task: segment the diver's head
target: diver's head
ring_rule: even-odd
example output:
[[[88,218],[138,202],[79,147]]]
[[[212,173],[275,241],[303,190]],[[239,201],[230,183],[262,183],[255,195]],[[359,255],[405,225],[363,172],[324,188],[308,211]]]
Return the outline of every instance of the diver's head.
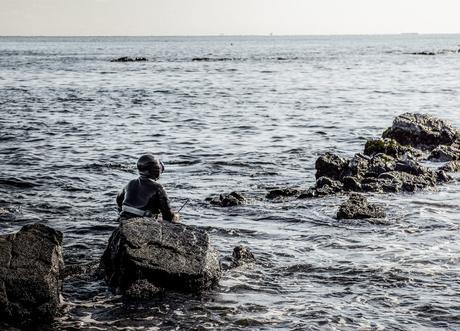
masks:
[[[145,154],[141,156],[137,162],[137,167],[139,171],[139,174],[155,180],[159,179],[160,175],[164,172],[164,166],[162,162],[153,155],[151,154]]]

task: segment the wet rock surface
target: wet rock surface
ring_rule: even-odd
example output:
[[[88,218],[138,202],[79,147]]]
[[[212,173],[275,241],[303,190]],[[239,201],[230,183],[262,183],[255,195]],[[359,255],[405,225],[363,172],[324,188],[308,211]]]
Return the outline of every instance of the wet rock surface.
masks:
[[[206,201],[213,205],[223,207],[229,207],[234,206],[241,205],[247,202],[247,201],[246,197],[242,194],[238,192],[232,192],[228,194],[220,194],[219,196],[215,197],[209,197],[204,201]]]
[[[0,221],[14,221],[20,213],[20,209],[19,208],[11,207],[0,207]]]
[[[379,218],[385,218],[385,212],[382,207],[368,202],[365,196],[355,193],[350,196],[349,200],[342,204],[339,208],[337,215],[337,219],[356,219]]]
[[[395,118],[392,126],[383,133],[382,138],[390,138],[395,140],[402,145],[408,145],[413,147],[417,147],[421,149],[431,149],[440,145],[451,145],[455,143],[459,137],[459,132],[449,124],[443,120],[426,114],[410,113],[405,113]]]
[[[300,195],[299,198],[306,198],[319,197],[344,192],[410,192],[431,187],[447,182],[452,179],[446,172],[457,171],[458,167],[457,163],[451,163],[439,169],[431,168],[422,165],[421,161],[428,159],[432,161],[451,161],[460,160],[460,150],[458,146],[459,132],[444,121],[425,114],[411,114],[407,113],[397,117],[394,121],[393,126],[384,132],[381,139],[369,140],[365,145],[364,154],[358,153],[350,161],[331,153],[327,153],[319,157],[316,163],[316,184],[305,193]]]
[[[33,322],[43,322],[51,320],[58,313],[60,305],[61,281],[61,275],[63,268],[62,243],[63,237],[62,233],[42,224],[25,225],[17,234],[4,235],[0,236],[0,320],[16,324],[29,325]]]
[[[450,161],[443,166],[439,168],[441,171],[448,172],[459,172],[460,170],[460,161]]]
[[[104,270],[107,283],[113,288],[118,289],[123,293],[133,296],[143,288],[149,293],[155,293],[152,289],[156,288],[184,292],[200,292],[208,289],[218,282],[221,276],[221,267],[218,253],[210,244],[208,234],[204,231],[194,227],[164,222],[146,218],[134,218],[120,222],[120,226],[113,233],[101,260],[101,266]]]
[[[147,60],[147,58],[143,57],[133,57],[135,58],[129,57],[121,57],[119,58],[118,58],[110,60],[110,62],[146,62]]]
[[[348,161],[332,153],[328,152],[318,158],[315,164],[316,171],[316,178],[324,177],[328,177],[332,179],[337,179],[341,178],[344,172],[348,165]]]
[[[277,199],[287,197],[291,197],[300,195],[302,191],[300,189],[294,188],[280,188],[278,189],[274,189],[269,191],[269,192],[266,196],[267,199]]]
[[[131,300],[137,301],[144,300],[149,300],[159,298],[163,295],[163,291],[159,288],[154,285],[146,279],[137,280],[128,287],[124,293],[125,298]]]
[[[432,150],[430,155],[428,159],[433,161],[444,162],[458,160],[460,160],[460,146],[457,144],[450,146],[441,145]]]
[[[235,247],[232,254],[232,262],[231,266],[234,267],[238,267],[246,264],[253,263],[256,261],[254,256],[250,248],[242,245],[238,245],[240,246]]]

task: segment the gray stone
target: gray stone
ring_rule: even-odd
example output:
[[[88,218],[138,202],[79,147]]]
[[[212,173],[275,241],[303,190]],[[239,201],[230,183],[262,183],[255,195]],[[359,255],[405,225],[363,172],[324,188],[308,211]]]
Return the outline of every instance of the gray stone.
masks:
[[[244,195],[238,192],[232,192],[228,194],[220,194],[219,196],[215,197],[210,197],[205,200],[209,202],[213,205],[219,206],[222,207],[228,207],[240,205],[246,203],[247,199],[244,196]]]
[[[429,160],[433,161],[444,162],[451,161],[460,160],[460,148],[457,147],[459,146],[449,146],[441,145],[432,150],[432,151],[428,158]]]
[[[241,245],[234,248],[232,256],[232,267],[236,267],[244,265],[244,264],[253,263],[255,262],[255,258],[253,254],[249,248]]]
[[[279,198],[288,197],[298,196],[301,192],[301,190],[294,188],[282,188],[278,189],[270,190],[266,196],[267,199],[275,199]]]
[[[159,221],[147,218],[135,218],[122,221],[119,227],[113,233],[101,260],[101,266],[104,270],[107,282],[113,288],[119,289],[123,293],[127,290],[138,280],[145,280],[158,288],[183,292],[200,292],[208,289],[218,282],[221,276],[221,267],[218,252],[211,246],[207,232],[192,226]]]
[[[315,175],[317,179],[321,177],[328,177],[336,180],[341,178],[344,172],[348,166],[348,161],[334,154],[330,153],[325,153],[318,158],[315,164],[315,167],[317,171]]]
[[[37,321],[42,322],[51,320],[58,313],[60,305],[61,281],[61,274],[63,270],[62,242],[63,238],[62,233],[42,224],[25,225],[18,233],[0,236],[0,320],[9,321],[13,323],[26,324]]]
[[[384,209],[380,206],[374,204],[368,203],[367,199],[363,195],[357,194],[352,194],[347,202],[341,205],[337,214],[337,219],[355,219],[378,218],[385,218],[385,214]]]
[[[385,139],[381,138],[382,139],[371,140],[367,141],[365,145],[364,152],[365,155],[371,156],[382,153],[391,156],[395,158],[400,158],[407,154],[409,154],[418,157],[422,156],[423,153],[421,151],[410,146],[404,146],[400,144],[395,140],[386,138]]]
[[[131,284],[124,293],[124,295],[127,299],[134,300],[148,300],[157,298],[161,297],[163,293],[161,289],[157,287],[147,280],[145,279],[140,279]]]
[[[443,166],[439,168],[441,170],[447,172],[456,172],[460,171],[460,161],[450,161]]]
[[[459,137],[459,132],[449,124],[442,120],[427,114],[409,113],[405,113],[395,118],[392,126],[383,133],[382,137],[394,139],[400,144],[423,149],[432,149],[440,145],[453,145]]]

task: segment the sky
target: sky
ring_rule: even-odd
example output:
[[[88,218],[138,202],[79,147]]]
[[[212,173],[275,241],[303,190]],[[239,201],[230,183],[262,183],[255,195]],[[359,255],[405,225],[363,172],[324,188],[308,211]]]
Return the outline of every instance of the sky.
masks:
[[[275,35],[356,34],[432,33],[460,33],[460,0],[0,0],[0,35],[80,36],[123,35],[159,36],[166,35],[267,35],[271,33]]]

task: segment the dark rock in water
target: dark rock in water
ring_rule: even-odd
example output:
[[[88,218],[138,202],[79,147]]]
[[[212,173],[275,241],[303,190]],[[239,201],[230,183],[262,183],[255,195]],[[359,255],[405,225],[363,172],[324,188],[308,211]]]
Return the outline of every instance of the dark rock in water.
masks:
[[[395,118],[392,126],[383,133],[382,137],[394,139],[401,144],[423,149],[432,149],[440,145],[453,145],[459,137],[459,133],[449,124],[442,120],[426,114],[405,113]]]
[[[408,54],[413,55],[420,55],[429,56],[433,56],[437,54],[436,52],[428,51],[423,51],[419,52],[413,52]]]
[[[163,292],[162,290],[154,285],[146,279],[136,280],[133,284],[132,283],[124,293],[125,298],[132,300],[148,300],[158,298],[162,296]]]
[[[460,160],[460,136],[458,131],[444,121],[427,115],[406,113],[397,117],[393,122],[393,126],[384,132],[382,139],[368,141],[365,147],[364,154],[358,153],[352,159],[348,161],[332,153],[327,153],[318,158],[315,165],[317,171],[315,175],[317,179],[315,186],[305,191],[301,192],[298,198],[311,198],[340,193],[344,191],[353,192],[410,192],[444,183],[453,179],[442,170],[451,171],[457,169],[457,164],[453,163],[437,170],[425,167],[418,161],[428,154],[425,150],[431,151],[430,159],[443,161]]]
[[[365,175],[365,177],[378,177],[380,174],[394,170],[396,166],[396,159],[388,155],[382,154],[378,154],[373,156],[371,160],[369,162],[369,166]]]
[[[215,58],[207,57],[194,57],[196,58],[192,58],[192,62],[216,62],[231,61],[236,59],[230,58],[223,58],[213,57]]]
[[[414,175],[421,175],[426,174],[429,170],[425,167],[421,165],[417,162],[413,160],[408,159],[406,160],[400,160],[396,162],[394,169],[396,171],[407,173]]]
[[[213,205],[215,205],[223,207],[227,207],[240,205],[245,203],[247,200],[241,193],[237,192],[232,192],[229,194],[221,194],[220,196],[216,197],[210,197],[205,200],[209,202]]]
[[[195,227],[165,222],[160,222],[154,219],[144,218],[135,218],[122,221],[119,227],[113,233],[101,260],[101,266],[105,272],[107,283],[112,287],[118,289],[124,294],[132,286],[142,287],[146,281],[152,285],[149,290],[156,288],[166,289],[184,292],[200,292],[208,289],[219,281],[221,274],[221,267],[218,252],[210,245],[208,233]],[[141,280],[146,280],[141,283],[134,284]],[[136,291],[134,287],[131,293]]]
[[[341,178],[343,173],[347,169],[348,161],[334,154],[330,153],[325,153],[318,158],[315,164],[315,167],[317,171],[315,175],[317,179],[321,177],[328,177],[336,180]]]
[[[321,194],[326,195],[337,193],[342,191],[343,189],[343,184],[338,180],[333,180],[327,177],[321,177],[317,179],[316,183],[316,187],[317,194]]]
[[[244,265],[244,264],[253,263],[255,262],[255,258],[253,254],[249,248],[241,245],[234,248],[232,256],[232,267],[236,267]]]
[[[365,175],[368,170],[370,158],[369,156],[358,153],[351,159],[348,166],[348,170],[345,177],[348,176],[353,176],[358,178],[359,179],[365,176]]]
[[[423,156],[421,151],[410,146],[404,146],[400,144],[394,139],[378,139],[376,140],[370,140],[366,142],[364,150],[364,155],[372,156],[376,154],[385,154],[397,158],[403,157],[404,155],[409,154],[418,157]]]
[[[19,212],[20,212],[19,209],[11,207],[3,207],[1,208],[0,209],[0,221],[14,221],[16,218]]]
[[[358,192],[362,191],[362,187],[360,182],[357,177],[351,176],[347,176],[343,178],[343,189],[346,191],[351,191]]]
[[[347,202],[341,205],[337,214],[337,219],[354,219],[377,218],[383,218],[386,216],[383,208],[377,205],[368,203],[367,199],[362,195],[356,194],[352,194]]]
[[[287,197],[298,196],[301,192],[301,190],[294,188],[285,188],[283,189],[276,189],[269,191],[269,192],[266,196],[267,199],[274,199],[278,198]]]
[[[143,62],[147,61],[147,58],[143,57],[137,57],[133,58],[129,57],[121,57],[119,58],[118,58],[110,60],[110,62]]]
[[[0,236],[0,320],[7,321],[17,324],[27,324],[38,321],[42,322],[51,320],[58,312],[60,304],[61,280],[61,273],[63,269],[62,244],[63,237],[62,233],[42,224],[25,225],[17,234]]]
[[[456,172],[460,171],[460,161],[451,161],[449,162],[443,166],[438,169],[441,170],[445,172]]]
[[[431,153],[428,158],[428,159],[432,161],[445,162],[449,161],[460,160],[460,147],[455,145],[451,146],[440,145],[431,151]]]

